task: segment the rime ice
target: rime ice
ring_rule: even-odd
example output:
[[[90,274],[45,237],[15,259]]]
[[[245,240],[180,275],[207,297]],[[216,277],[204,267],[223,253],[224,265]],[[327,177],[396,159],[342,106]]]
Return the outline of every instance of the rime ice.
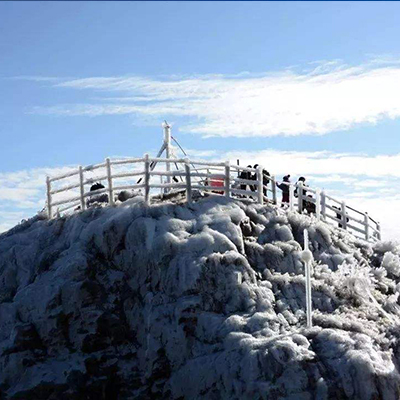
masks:
[[[142,398],[265,399],[399,399],[400,378],[397,365],[400,361],[399,339],[400,247],[393,243],[368,243],[307,216],[282,211],[270,206],[254,205],[212,196],[189,205],[181,203],[161,203],[147,207],[139,197],[113,208],[95,208],[69,217],[47,221],[35,218],[0,236],[0,390],[2,398],[72,398],[87,393],[98,398],[138,399]],[[305,329],[305,292],[302,249],[304,229],[308,229],[313,260],[313,328]]]

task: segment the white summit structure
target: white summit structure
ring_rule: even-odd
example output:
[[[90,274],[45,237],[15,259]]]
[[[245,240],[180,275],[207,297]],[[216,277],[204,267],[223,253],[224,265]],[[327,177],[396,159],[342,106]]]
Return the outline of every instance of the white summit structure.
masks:
[[[144,197],[146,203],[150,204],[153,199],[162,199],[167,193],[169,197],[175,193],[185,196],[187,202],[192,202],[193,192],[202,195],[221,195],[235,200],[274,204],[279,212],[282,205],[278,200],[275,176],[263,175],[262,165],[255,169],[232,164],[228,161],[216,162],[189,159],[176,157],[171,142],[171,127],[166,121],[163,125],[163,143],[156,157],[152,158],[147,154],[140,158],[129,158],[112,160],[107,157],[103,163],[76,168],[65,174],[47,178],[47,212],[50,219],[67,213],[84,211],[90,205],[99,204],[92,200],[101,194],[103,199],[101,205],[113,206],[119,203],[118,196],[122,191],[128,191],[129,196],[140,195]],[[301,182],[294,184],[289,183],[289,204],[282,204],[291,211],[310,213],[310,205],[315,218],[331,224],[336,224],[359,238],[369,241],[381,240],[380,225],[366,213],[349,206],[344,201],[335,199],[319,189],[303,186]],[[94,182],[104,182],[100,189],[90,190]],[[251,177],[244,180],[242,172]],[[293,195],[297,187],[298,196]],[[165,158],[161,157],[165,151]]]

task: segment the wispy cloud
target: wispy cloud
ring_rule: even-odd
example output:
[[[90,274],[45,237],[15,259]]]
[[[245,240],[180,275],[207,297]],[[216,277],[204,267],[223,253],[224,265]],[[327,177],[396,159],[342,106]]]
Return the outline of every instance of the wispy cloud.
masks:
[[[337,62],[320,62],[310,71],[284,70],[278,73],[226,75],[210,75],[181,77],[177,76],[155,79],[143,77],[93,77],[81,79],[65,79],[53,85],[55,89],[66,88],[78,90],[96,91],[97,101],[71,105],[59,104],[49,107],[36,107],[31,112],[69,116],[90,116],[132,114],[147,116],[189,116],[189,123],[182,130],[207,136],[265,136],[310,134],[321,135],[334,131],[349,129],[358,124],[374,124],[384,119],[392,119],[400,117],[400,66],[398,60],[387,60],[375,58],[370,63],[354,67]]]
[[[6,79],[17,80],[21,80],[37,82],[47,82],[54,83],[63,81],[65,78],[64,79],[57,77],[37,76],[26,75],[22,75],[20,76],[16,76],[5,78]]]
[[[45,190],[45,180],[47,175],[51,176],[61,174],[70,171],[72,167],[55,168],[38,168],[6,173],[0,173],[0,206],[12,208],[20,211],[26,209],[26,212],[32,212],[33,207],[36,211],[44,206]],[[5,211],[2,211],[1,216],[3,216]]]
[[[357,154],[335,153],[326,151],[322,152],[305,152],[265,150],[256,152],[234,151],[226,153],[226,157],[233,160],[240,158],[241,163],[257,163],[262,164],[268,169],[279,175],[288,173],[327,176],[336,175],[336,178],[344,176],[352,177],[357,176],[371,177],[376,178],[379,182],[382,178],[391,177],[400,178],[400,154],[390,156],[386,155],[369,156],[361,154]]]

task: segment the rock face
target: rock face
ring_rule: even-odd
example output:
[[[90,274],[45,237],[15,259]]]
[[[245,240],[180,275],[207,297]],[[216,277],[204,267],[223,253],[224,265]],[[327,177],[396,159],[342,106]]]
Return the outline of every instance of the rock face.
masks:
[[[91,209],[79,214],[50,221],[34,219],[0,236],[0,399],[293,399],[398,399],[400,395],[400,315],[399,310],[400,248],[392,243],[377,243],[373,246],[356,240],[344,231],[330,227],[309,217],[282,212],[272,207],[240,203],[220,197],[210,197],[192,204],[160,204],[147,207],[137,197],[116,208]],[[314,328],[305,329],[305,295],[303,267],[300,256],[304,228],[309,232],[311,250],[315,259],[312,283],[313,288]]]

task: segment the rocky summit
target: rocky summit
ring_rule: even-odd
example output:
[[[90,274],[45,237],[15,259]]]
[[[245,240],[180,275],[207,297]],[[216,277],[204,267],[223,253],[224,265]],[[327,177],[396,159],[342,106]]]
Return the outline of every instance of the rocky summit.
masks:
[[[58,399],[242,399],[295,400],[328,399],[397,400],[400,396],[400,305],[400,246],[390,242],[367,243],[311,217],[288,212],[269,205],[257,205],[209,195],[190,204],[171,200],[147,207],[139,196],[115,207],[96,208],[49,221],[39,216],[24,222],[0,236],[0,400]],[[308,231],[313,258],[312,285],[313,328],[306,328],[306,305],[304,267],[301,257],[304,228]]]

